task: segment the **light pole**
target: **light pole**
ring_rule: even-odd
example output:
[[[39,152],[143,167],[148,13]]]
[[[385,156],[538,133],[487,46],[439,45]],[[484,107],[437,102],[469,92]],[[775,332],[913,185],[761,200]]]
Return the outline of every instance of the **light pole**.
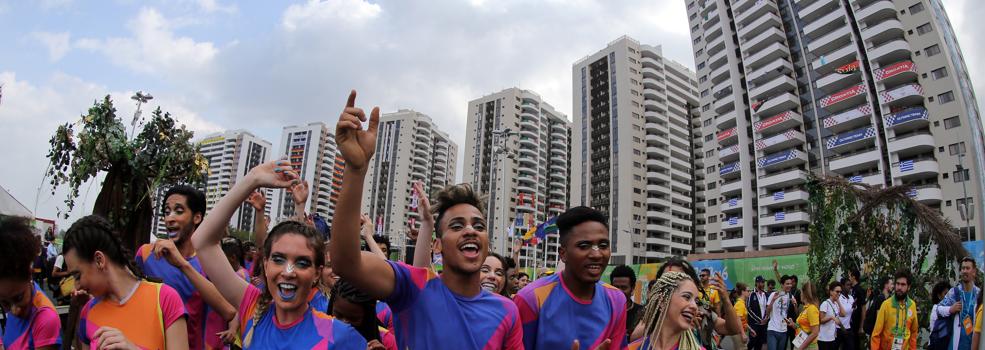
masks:
[[[131,123],[131,133],[132,135],[135,131],[136,126],[141,115],[142,114],[141,109],[142,104],[146,103],[154,97],[150,94],[142,91],[138,91],[130,98],[137,101],[137,108],[134,114],[133,119]]]
[[[505,146],[505,144],[511,136],[517,133],[509,128],[504,129],[496,129],[491,132],[493,140],[492,141],[490,176],[490,185],[489,221],[493,224],[493,228],[496,229],[495,224],[500,216],[500,209],[505,206],[497,205],[498,185],[500,179],[496,175],[500,163],[499,157],[506,154],[508,158],[513,156]],[[512,231],[509,236],[496,240],[494,250],[502,254],[507,254],[506,242],[512,234]],[[503,187],[506,188],[506,173],[502,174],[503,182]],[[498,235],[494,231],[491,236],[495,238]],[[503,227],[498,229],[502,231]]]
[[[963,149],[958,154],[958,160],[957,171],[962,180],[962,185],[964,193],[963,202],[963,207],[959,207],[960,214],[965,223],[964,229],[965,233],[964,237],[968,237],[970,233],[970,221],[973,217],[973,211],[969,207],[969,199],[967,191],[967,186],[966,182],[970,179],[965,174],[965,169],[963,165],[963,157],[965,153]],[[974,240],[976,237],[969,237],[969,240]]]

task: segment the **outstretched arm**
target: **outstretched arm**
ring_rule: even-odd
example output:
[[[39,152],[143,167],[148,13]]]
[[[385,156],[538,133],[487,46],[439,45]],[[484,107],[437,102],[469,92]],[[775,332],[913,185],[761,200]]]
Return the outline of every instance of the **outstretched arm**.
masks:
[[[414,195],[418,200],[417,211],[421,219],[421,226],[416,238],[414,259],[413,260],[413,266],[418,267],[429,267],[432,261],[431,251],[432,239],[432,234],[434,226],[434,219],[431,212],[429,199],[423,189],[422,183],[418,181],[413,184]]]
[[[368,249],[372,253],[384,259],[388,259],[387,255],[383,252],[379,246],[375,241],[373,237],[373,228],[372,221],[367,214],[361,214],[360,219],[360,229],[362,238],[366,243]]]
[[[720,273],[715,273],[715,274],[711,281],[713,288],[717,289],[721,300],[720,301],[718,307],[721,313],[721,317],[724,321],[724,328],[719,333],[723,335],[735,335],[742,332],[742,324],[740,319],[734,309],[725,285],[724,279]]]
[[[163,257],[173,266],[178,268],[192,284],[196,290],[200,292],[202,298],[208,306],[215,310],[226,321],[233,319],[237,311],[235,307],[225,300],[218,290],[215,285],[198,272],[191,263],[189,263],[180,253],[172,240],[157,240],[153,246],[153,254]]]
[[[393,268],[385,260],[374,254],[361,252],[359,248],[360,213],[362,190],[369,162],[375,151],[375,145],[379,120],[379,108],[374,108],[371,113],[367,129],[363,131],[362,122],[368,120],[363,110],[355,107],[356,92],[352,90],[336,128],[336,143],[345,161],[342,185],[338,202],[346,204],[337,206],[333,222],[333,241],[330,249],[335,273],[354,284],[360,289],[377,299],[384,299],[392,293],[395,285]]]
[[[286,160],[276,160],[255,167],[241,180],[236,183],[220,201],[216,204],[197,229],[192,238],[193,244],[197,250],[204,272],[211,277],[222,296],[232,305],[240,306],[247,284],[232,268],[220,247],[221,238],[225,235],[225,228],[236,209],[259,187],[286,187],[297,180],[297,175]]]
[[[268,224],[265,216],[266,198],[263,191],[254,191],[249,196],[246,202],[250,204],[254,209],[254,242],[259,249],[262,249],[268,228]]]

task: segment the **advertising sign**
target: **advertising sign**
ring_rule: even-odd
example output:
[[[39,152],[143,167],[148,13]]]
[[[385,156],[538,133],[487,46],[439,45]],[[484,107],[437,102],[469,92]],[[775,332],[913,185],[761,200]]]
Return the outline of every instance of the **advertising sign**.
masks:
[[[850,131],[837,135],[831,137],[826,140],[826,146],[829,150],[833,148],[853,142],[873,137],[876,131],[873,127],[867,127]]]

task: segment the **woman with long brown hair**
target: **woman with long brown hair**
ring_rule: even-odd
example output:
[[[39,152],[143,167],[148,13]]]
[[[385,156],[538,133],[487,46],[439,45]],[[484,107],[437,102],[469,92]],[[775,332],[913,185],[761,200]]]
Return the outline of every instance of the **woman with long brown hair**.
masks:
[[[674,271],[667,271],[653,285],[648,292],[647,303],[641,323],[644,328],[644,336],[628,345],[628,350],[694,350],[703,349],[699,344],[692,330],[692,322],[698,314],[697,301],[700,293],[696,283],[688,274]]]

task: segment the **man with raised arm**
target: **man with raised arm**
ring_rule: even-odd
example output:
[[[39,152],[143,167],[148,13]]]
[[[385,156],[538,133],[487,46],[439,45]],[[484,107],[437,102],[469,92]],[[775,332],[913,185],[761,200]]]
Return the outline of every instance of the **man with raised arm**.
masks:
[[[395,314],[394,327],[399,349],[523,349],[522,337],[518,312],[514,304],[504,297],[482,290],[479,282],[481,265],[488,251],[489,241],[481,199],[467,185],[450,186],[437,194],[435,206],[437,234],[442,243],[445,271],[440,279],[431,270],[386,260],[372,253],[359,251],[360,203],[368,164],[375,152],[380,109],[374,108],[369,116],[361,109],[355,107],[356,92],[352,91],[337,126],[336,143],[345,161],[342,187],[333,223],[333,240],[330,248],[335,272],[373,297],[387,302]],[[361,124],[368,120],[368,128]]]

